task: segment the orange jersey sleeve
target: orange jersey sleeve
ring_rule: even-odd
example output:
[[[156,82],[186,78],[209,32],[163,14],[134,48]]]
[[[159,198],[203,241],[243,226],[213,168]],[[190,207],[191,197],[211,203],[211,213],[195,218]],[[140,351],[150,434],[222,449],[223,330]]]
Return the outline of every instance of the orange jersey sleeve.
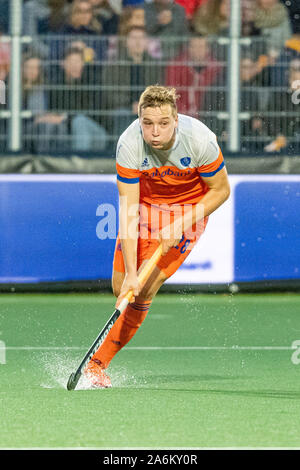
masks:
[[[121,166],[120,164],[116,163],[117,177],[118,181],[124,182],[130,184],[138,183],[140,177],[141,171],[137,169],[126,168]]]
[[[225,166],[224,158],[222,153],[220,149],[219,152],[217,159],[214,162],[200,166],[198,169],[199,175],[205,177],[209,177],[213,176]]]

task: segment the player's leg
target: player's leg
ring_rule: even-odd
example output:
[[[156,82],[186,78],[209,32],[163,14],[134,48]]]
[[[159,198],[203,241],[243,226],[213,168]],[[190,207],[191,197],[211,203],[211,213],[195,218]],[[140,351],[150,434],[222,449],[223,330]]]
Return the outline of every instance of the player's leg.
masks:
[[[191,251],[191,247],[195,245],[205,228],[206,222],[203,229],[190,240],[183,236],[180,242],[177,246],[170,249],[167,254],[162,257],[145,283],[140,293],[132,304],[129,304],[110,330],[106,338],[92,358],[91,362],[93,367],[97,366],[100,371],[107,368],[113,358],[133,337],[146,317],[153,299],[166,279],[173,275],[184,261]],[[125,269],[120,242],[117,239],[114,258],[114,267],[112,279],[112,285],[114,293],[118,298],[125,275]],[[152,241],[146,248],[139,250],[139,258],[138,262],[140,266],[139,271],[144,265],[151,257],[158,245],[158,241]]]
[[[193,232],[191,239],[184,235],[177,246],[170,249],[158,262],[133,303],[129,304],[112,328],[104,341],[94,356],[102,367],[106,368],[116,353],[131,340],[143,322],[147,315],[153,299],[164,282],[173,275],[185,260],[199,239],[205,228],[207,222],[207,218],[203,225]],[[117,298],[120,293],[125,274],[125,268],[122,253],[120,249],[120,243],[117,239],[114,261],[114,269],[112,279],[113,291]],[[139,239],[138,262],[139,268],[138,273],[143,268],[157,248],[159,243],[156,239],[144,244]]]
[[[133,303],[129,304],[110,330],[104,341],[91,359],[104,369],[106,369],[113,358],[133,337],[145,319],[147,315],[153,299],[163,283],[166,279],[166,274],[157,267],[155,267]],[[119,295],[124,277],[124,274],[116,271],[113,274],[113,290],[116,297]],[[147,260],[140,266],[140,270],[147,261]]]

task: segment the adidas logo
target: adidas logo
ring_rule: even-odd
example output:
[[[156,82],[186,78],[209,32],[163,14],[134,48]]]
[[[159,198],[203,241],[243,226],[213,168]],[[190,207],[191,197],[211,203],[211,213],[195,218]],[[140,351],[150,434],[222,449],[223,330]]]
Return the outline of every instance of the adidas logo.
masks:
[[[149,166],[149,162],[147,156],[142,163],[141,167],[142,165],[142,167]]]

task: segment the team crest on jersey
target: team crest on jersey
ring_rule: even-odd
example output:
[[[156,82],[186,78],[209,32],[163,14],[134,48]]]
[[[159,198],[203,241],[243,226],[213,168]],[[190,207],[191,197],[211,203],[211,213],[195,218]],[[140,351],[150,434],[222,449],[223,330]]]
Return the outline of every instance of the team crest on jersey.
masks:
[[[191,158],[189,157],[184,157],[180,159],[180,163],[185,167],[188,167],[191,161]]]

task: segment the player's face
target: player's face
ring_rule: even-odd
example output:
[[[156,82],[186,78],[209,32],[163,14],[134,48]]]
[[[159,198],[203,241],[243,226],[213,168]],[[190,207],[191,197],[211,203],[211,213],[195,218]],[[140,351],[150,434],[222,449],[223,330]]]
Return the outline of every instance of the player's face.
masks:
[[[141,110],[140,122],[144,139],[147,144],[156,149],[161,150],[166,150],[172,147],[175,140],[175,132],[178,125],[178,119],[177,114],[175,117],[171,105],[167,104],[159,107],[148,107]]]

